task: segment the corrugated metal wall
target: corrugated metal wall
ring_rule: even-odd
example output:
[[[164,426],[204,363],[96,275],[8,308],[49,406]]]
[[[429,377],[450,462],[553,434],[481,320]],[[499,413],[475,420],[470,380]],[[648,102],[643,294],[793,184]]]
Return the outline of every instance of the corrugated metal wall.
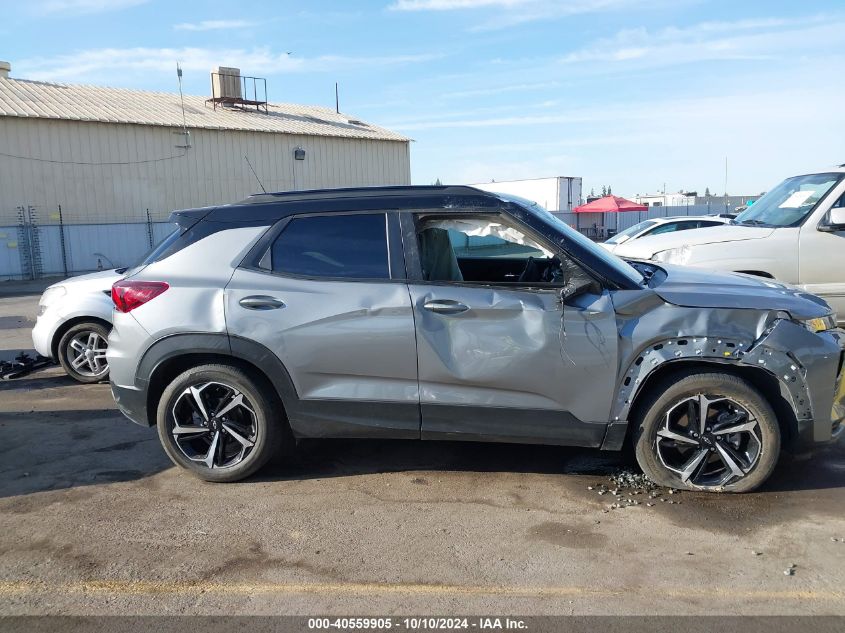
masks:
[[[185,140],[179,128],[1,117],[0,126],[0,279],[62,274],[64,268],[60,246],[59,205],[65,227],[65,250],[69,273],[96,269],[98,260],[106,266],[130,264],[149,247],[147,215],[154,223],[164,221],[174,209],[208,206],[238,201],[261,189],[244,157],[248,158],[267,191],[301,189],[410,184],[410,155],[408,142],[351,139],[237,131],[191,130],[191,149],[177,148]],[[305,160],[294,160],[294,148],[305,149]],[[35,262],[30,251],[33,236],[39,242]],[[25,209],[22,223],[18,208]]]
[[[36,206],[42,222],[56,221],[56,206],[61,205],[66,223],[138,222],[146,220],[146,208],[158,219],[164,219],[174,209],[211,205],[237,201],[261,189],[243,157],[247,155],[267,191],[331,187],[410,184],[409,144],[405,142],[365,140],[234,131],[191,130],[191,150],[176,148],[185,141],[178,128],[4,117],[0,119],[0,153],[37,158],[56,162],[27,160],[0,155],[0,225],[17,223],[17,206]],[[306,160],[295,161],[292,153],[297,146],[306,150]]]

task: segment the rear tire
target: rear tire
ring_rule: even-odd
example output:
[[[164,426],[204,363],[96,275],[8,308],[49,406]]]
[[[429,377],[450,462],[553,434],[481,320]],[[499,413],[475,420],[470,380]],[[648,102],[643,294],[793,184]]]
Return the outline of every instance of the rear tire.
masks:
[[[108,380],[109,370],[105,355],[108,345],[109,328],[98,322],[88,322],[75,325],[66,331],[57,345],[57,354],[59,362],[67,374],[76,381],[87,384]]]
[[[276,396],[270,389],[240,369],[226,365],[203,365],[188,370],[175,378],[162,393],[157,411],[157,422],[159,437],[165,451],[174,463],[188,470],[201,479],[213,482],[234,482],[252,475],[268,462],[280,449],[285,421]]]
[[[764,396],[750,383],[734,375],[714,372],[686,373],[680,372],[669,376],[651,389],[641,407],[642,418],[634,438],[635,451],[638,463],[646,475],[657,484],[668,487],[715,492],[746,492],[756,489],[770,476],[778,460],[781,442],[781,434],[776,415]]]

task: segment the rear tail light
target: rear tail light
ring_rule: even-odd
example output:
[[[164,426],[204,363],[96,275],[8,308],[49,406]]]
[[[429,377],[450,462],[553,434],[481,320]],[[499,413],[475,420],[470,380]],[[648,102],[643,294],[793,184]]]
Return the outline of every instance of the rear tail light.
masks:
[[[154,281],[122,280],[117,282],[112,286],[111,295],[115,308],[120,312],[127,313],[136,308],[146,303],[164,292],[169,288],[169,284],[165,282]]]

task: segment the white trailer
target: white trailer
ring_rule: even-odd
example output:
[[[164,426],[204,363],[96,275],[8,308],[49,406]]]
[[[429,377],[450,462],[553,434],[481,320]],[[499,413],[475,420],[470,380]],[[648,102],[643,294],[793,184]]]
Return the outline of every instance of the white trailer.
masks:
[[[505,193],[522,197],[538,203],[551,212],[570,212],[582,202],[582,177],[554,177],[507,181],[497,181],[469,185],[479,189],[492,192]]]

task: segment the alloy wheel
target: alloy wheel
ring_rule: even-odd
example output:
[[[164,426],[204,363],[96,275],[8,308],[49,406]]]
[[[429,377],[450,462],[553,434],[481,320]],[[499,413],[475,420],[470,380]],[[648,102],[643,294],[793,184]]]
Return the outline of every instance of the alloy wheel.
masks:
[[[108,346],[107,339],[96,332],[90,331],[84,331],[74,335],[67,345],[67,354],[70,367],[82,376],[91,377],[103,376],[108,370],[106,355]]]
[[[172,427],[170,431],[176,445],[186,458],[210,469],[229,468],[242,462],[256,446],[258,425],[255,411],[245,395],[235,387],[219,382],[207,382],[187,387],[176,400],[172,408]]]
[[[729,398],[700,394],[681,400],[667,411],[662,425],[656,433],[655,448],[661,463],[680,477],[681,481],[699,488],[719,487],[734,483],[747,475],[757,463],[762,452],[762,440],[759,422],[746,408]]]

